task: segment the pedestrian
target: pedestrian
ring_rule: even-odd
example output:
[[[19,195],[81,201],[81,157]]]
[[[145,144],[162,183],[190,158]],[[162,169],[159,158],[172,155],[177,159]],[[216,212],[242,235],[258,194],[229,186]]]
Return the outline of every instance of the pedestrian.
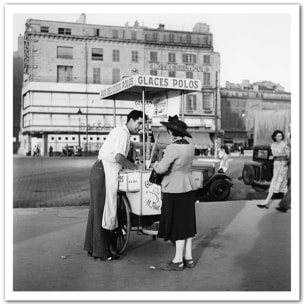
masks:
[[[116,128],[111,131],[99,151],[98,158],[91,169],[90,178],[90,195],[91,199],[89,209],[87,226],[85,236],[84,248],[88,253],[88,255],[102,261],[108,261],[120,258],[115,252],[115,248],[110,248],[113,247],[113,236],[117,227],[117,202],[118,180],[118,173],[122,168],[131,169],[140,169],[142,165],[136,165],[128,160],[127,157],[130,145],[130,140],[131,134],[137,134],[142,129],[143,119],[142,120],[143,112],[134,110],[128,114],[126,124]]]
[[[244,156],[244,147],[242,146],[240,146],[240,155],[241,157]]]
[[[37,147],[35,144],[33,151],[33,157],[37,156]]]
[[[49,156],[52,157],[53,155],[53,148],[51,145],[49,148]]]
[[[175,256],[169,263],[161,265],[160,269],[168,271],[175,270],[177,271],[182,270],[186,267],[193,268],[195,265],[192,255],[192,239],[196,233],[195,203],[197,199],[194,191],[197,187],[191,174],[192,162],[194,158],[195,149],[194,145],[188,142],[184,137],[192,137],[187,131],[187,125],[176,116],[169,118],[168,122],[160,122],[166,127],[170,138],[171,144],[165,149],[163,157],[159,163],[156,162],[153,167],[157,174],[165,174],[161,183],[162,199],[162,204],[158,235],[166,241],[170,240],[171,242],[175,243]]]
[[[229,175],[229,160],[230,162],[229,155],[229,151],[228,147],[224,145],[225,146],[221,146],[219,152],[220,163],[218,171],[218,173],[224,173],[228,175]]]
[[[287,194],[287,180],[288,166],[288,162],[290,155],[290,148],[284,138],[285,137],[283,131],[277,130],[272,134],[272,138],[274,142],[271,144],[271,148],[274,159],[273,168],[273,176],[267,197],[264,203],[256,205],[260,208],[264,208],[268,209],[272,201],[272,197],[274,193],[282,193]]]
[[[290,155],[288,163],[288,167],[287,176],[288,180],[287,185],[288,189],[286,194],[285,195],[281,200],[278,206],[276,209],[281,212],[287,212],[291,205],[291,155]],[[287,144],[290,148],[291,146],[291,136],[289,131],[287,138]],[[289,127],[290,129],[290,126]]]

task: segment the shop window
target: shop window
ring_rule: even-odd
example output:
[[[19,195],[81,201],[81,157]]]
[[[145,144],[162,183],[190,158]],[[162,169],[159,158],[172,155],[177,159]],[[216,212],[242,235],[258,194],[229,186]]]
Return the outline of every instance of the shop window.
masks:
[[[69,47],[57,46],[57,58],[68,59],[73,59],[73,47]]]
[[[57,66],[57,82],[72,82],[73,80],[73,67],[71,66]]]
[[[93,68],[93,84],[99,84],[101,83],[100,74],[100,68]]]
[[[103,48],[92,48],[91,53],[91,58],[92,60],[103,61]]]
[[[58,28],[58,34],[72,35],[71,34],[71,29],[69,28]]]

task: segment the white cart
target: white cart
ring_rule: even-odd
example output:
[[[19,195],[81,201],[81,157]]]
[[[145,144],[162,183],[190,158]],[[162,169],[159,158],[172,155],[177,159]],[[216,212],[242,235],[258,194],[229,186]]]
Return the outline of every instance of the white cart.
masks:
[[[157,230],[146,230],[145,227],[159,221],[162,203],[161,196],[161,187],[148,181],[152,169],[147,168],[143,170],[122,170],[119,175],[119,181],[118,204],[117,208],[118,228],[116,231],[116,245],[118,252],[122,252],[126,249],[130,236],[130,231],[136,231],[140,234],[152,234],[154,239],[156,238]],[[140,99],[142,104],[142,112],[146,114],[145,107],[146,94],[150,98],[155,94],[169,96],[168,91],[176,91],[178,96],[181,96],[181,110],[183,107],[184,91],[201,91],[201,83],[199,80],[143,75],[132,75],[115,84],[106,88],[100,92],[100,99],[112,99],[114,103],[114,127],[116,120],[116,100],[136,100]],[[143,136],[142,147],[142,161],[146,166],[146,149],[145,136]],[[201,187],[202,183],[202,172],[198,171],[192,171],[196,181]],[[145,115],[143,115],[143,119],[144,131],[146,127]],[[183,117],[183,110],[182,110],[182,119]]]

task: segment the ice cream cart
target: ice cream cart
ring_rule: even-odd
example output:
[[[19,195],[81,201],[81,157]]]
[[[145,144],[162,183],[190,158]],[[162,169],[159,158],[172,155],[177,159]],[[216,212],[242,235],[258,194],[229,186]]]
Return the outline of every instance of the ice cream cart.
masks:
[[[128,243],[131,231],[136,231],[141,234],[152,234],[155,239],[157,233],[157,229],[151,230],[144,228],[158,221],[161,213],[161,187],[148,181],[151,173],[150,165],[151,161],[150,145],[147,146],[145,132],[150,132],[146,126],[145,115],[143,115],[143,127],[144,133],[142,137],[142,162],[144,165],[144,170],[123,170],[119,172],[118,201],[117,210],[118,228],[116,232],[116,246],[119,253],[124,251]],[[142,113],[146,114],[146,99],[154,100],[161,105],[157,111],[162,112],[164,108],[164,98],[169,103],[178,109],[178,115],[181,108],[182,119],[183,119],[184,99],[184,94],[195,91],[201,91],[201,80],[145,75],[136,74],[125,78],[119,82],[112,85],[104,89],[100,93],[100,98],[113,100],[114,127],[116,122],[116,100],[141,100]],[[202,172],[194,170],[192,173],[198,186],[202,187]],[[163,116],[162,120],[166,120],[167,113]]]

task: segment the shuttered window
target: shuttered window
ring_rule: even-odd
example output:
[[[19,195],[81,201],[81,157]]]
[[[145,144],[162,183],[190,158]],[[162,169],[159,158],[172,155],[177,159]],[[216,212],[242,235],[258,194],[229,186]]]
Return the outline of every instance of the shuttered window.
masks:
[[[196,55],[190,54],[183,54],[183,63],[188,64],[196,64]]]
[[[57,66],[57,82],[72,82],[73,80],[73,67],[71,66]]]
[[[100,78],[100,68],[93,68],[93,84],[99,84],[101,83]]]
[[[197,96],[195,95],[187,95],[186,100],[186,111],[188,112],[192,112],[197,110]]]

